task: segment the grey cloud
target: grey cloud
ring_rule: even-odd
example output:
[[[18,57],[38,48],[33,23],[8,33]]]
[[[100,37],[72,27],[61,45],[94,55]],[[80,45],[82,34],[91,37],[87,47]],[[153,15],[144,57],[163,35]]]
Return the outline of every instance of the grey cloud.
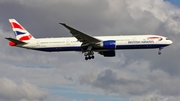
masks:
[[[153,94],[149,94],[145,96],[141,96],[130,98],[130,100],[128,101],[179,101],[179,98],[177,97],[164,97],[159,95],[155,93],[151,93]]]
[[[179,31],[179,27],[178,22],[179,24],[178,16],[180,16],[179,12],[179,8],[174,7],[174,6],[164,2],[160,0],[152,0],[152,2],[148,1],[142,2],[140,3],[132,1],[129,0],[128,6],[130,7],[129,11],[130,11],[131,16],[134,17],[135,21],[142,20],[142,22],[145,22],[145,23],[141,25],[147,26],[146,25],[149,27],[142,27],[140,24],[139,27],[141,27],[139,31],[143,31],[144,28],[148,33],[156,33],[160,35],[166,36],[173,40],[173,45],[162,50],[163,54],[160,58],[155,55],[157,54],[153,53],[149,52],[147,52],[148,50],[139,52],[139,50],[134,52],[131,53],[133,54],[126,54],[126,56],[132,60],[136,60],[140,58],[144,58],[152,62],[151,70],[160,69],[161,69],[166,72],[167,72],[172,75],[179,75],[179,65],[180,67],[178,60],[180,59],[179,56],[178,52],[179,50],[179,45],[176,43],[179,43],[178,39],[179,35],[178,36]],[[137,24],[133,26],[135,26],[142,23],[138,22],[137,22]],[[135,56],[134,57],[133,53],[134,53],[138,54]],[[137,12],[140,15],[136,15]],[[143,54],[143,55],[140,54],[144,53]],[[176,49],[173,48],[175,47]],[[152,8],[151,6],[152,4]]]
[[[142,61],[140,62],[136,62],[126,65],[124,69],[120,69],[119,71],[110,69],[101,70],[101,72],[91,73],[87,75],[83,75],[80,79],[80,84],[92,87],[93,88],[99,88],[101,89],[108,94],[117,93],[115,94],[126,95],[131,95],[135,96],[139,95],[145,95],[154,92],[159,92],[157,93],[163,96],[179,96],[180,92],[180,90],[178,87],[179,83],[180,85],[180,79],[179,81],[178,76],[171,76],[165,72],[159,69],[157,70],[150,71],[150,65],[147,64],[149,63],[143,63],[146,61]]]
[[[70,81],[72,81],[74,80],[70,77],[68,77],[64,76],[64,78]]]
[[[160,57],[163,59],[157,59],[159,60],[155,59],[151,61],[153,61],[153,63],[151,67],[152,70],[160,69],[164,71],[169,73],[169,74],[173,76],[174,75],[179,75],[180,69],[179,70],[180,65],[179,61],[180,59],[180,55],[179,57],[178,51],[171,49],[167,49],[167,51],[165,51],[164,50],[166,50],[166,48],[163,50],[163,53],[165,54]],[[169,51],[170,52],[166,54],[165,52],[168,52]]]
[[[91,75],[88,76],[84,76],[80,79],[80,83],[84,85],[92,85],[92,87],[99,88],[103,89],[107,94],[114,93],[119,93],[124,95],[125,94],[126,96],[127,92],[129,94],[136,95],[144,93],[146,93],[146,91],[144,91],[144,87],[146,87],[143,81],[137,79],[127,78],[122,76],[122,77],[117,75],[117,73],[112,71],[113,70],[106,69],[108,70],[105,70],[95,76]]]
[[[3,101],[17,101],[21,100],[28,101],[43,101],[48,97],[48,93],[41,90],[36,86],[29,83],[25,81],[24,81],[20,84],[16,84],[16,83],[6,78],[1,78],[0,81],[0,100]]]
[[[141,97],[135,97],[130,99],[130,101],[164,101],[166,99],[161,99],[159,96],[155,95],[149,95],[147,96],[143,97],[145,96]]]
[[[91,98],[89,98],[84,101],[95,101],[95,99]]]
[[[45,2],[41,2],[36,4],[33,6],[31,6],[27,3],[12,2],[4,2],[0,3],[1,10],[3,17],[1,17],[1,22],[3,22],[6,26],[4,27],[9,27],[8,21],[7,23],[8,18],[15,18],[28,30],[36,37],[44,37],[71,36],[69,32],[64,28],[57,23],[60,22],[64,22],[79,29],[81,29],[86,32],[90,32],[95,35],[99,35],[97,33],[93,33],[93,32],[95,28],[97,29],[103,25],[108,25],[106,24],[107,22],[105,18],[104,20],[103,13],[108,7],[108,2],[104,0],[103,1],[103,2],[99,0],[92,0],[87,4],[83,4],[77,5],[73,3],[68,2],[68,3],[62,0],[57,3],[52,5]],[[96,11],[97,12],[92,12],[92,11]]]
[[[98,85],[96,86],[104,84],[110,85],[111,84],[119,85],[120,83],[120,85],[135,84],[142,84],[144,83],[134,80],[136,81],[131,80],[133,81],[122,78],[118,78],[120,79],[116,78],[119,76],[115,75],[117,74],[111,71],[113,70],[108,69],[99,74],[97,78],[99,80],[95,81],[95,85]],[[106,87],[107,86],[103,87],[106,88]]]
[[[179,67],[180,67],[179,61],[180,57],[179,50],[180,50],[179,43],[179,13],[179,8],[174,8],[174,6],[160,0],[119,0],[94,0],[74,2],[70,0],[51,0],[51,2],[32,0],[3,0],[3,2],[0,1],[0,9],[1,15],[0,20],[2,28],[1,35],[8,34],[13,33],[9,25],[8,20],[10,18],[15,18],[30,32],[36,37],[45,37],[68,36],[72,35],[64,28],[57,23],[59,22],[63,22],[84,32],[91,35],[118,35],[123,34],[127,35],[132,34],[157,34],[167,36],[172,39],[174,44],[162,50],[163,54],[161,56],[157,56],[157,50],[123,50],[117,51],[117,55],[122,54],[123,56],[112,58],[104,58],[100,56],[96,56],[96,60],[85,62],[84,61],[82,54],[76,53],[48,53],[29,51],[22,49],[8,47],[6,41],[1,37],[0,50],[0,55],[1,65],[9,66],[5,69],[1,66],[1,71],[7,71],[12,69],[16,69],[8,74],[10,75],[1,73],[1,76],[5,75],[13,77],[16,79],[23,77],[40,85],[50,85],[73,84],[78,85],[78,82],[83,85],[88,85],[92,87],[101,89],[105,92],[122,94],[126,93],[132,95],[143,95],[158,90],[163,96],[178,96],[179,92],[178,86],[179,82],[178,78],[180,73]],[[23,67],[31,66],[35,66],[44,65],[50,67],[45,69],[36,68],[32,69]],[[140,61],[138,66],[134,61]],[[142,64],[146,61],[150,64]],[[16,66],[12,68],[10,67],[15,64]],[[28,73],[20,72],[18,71],[25,71]],[[42,78],[46,75],[46,79]],[[17,68],[19,65],[22,68]],[[80,81],[77,80],[81,77]],[[33,73],[33,76],[29,75]],[[50,84],[48,80],[51,80]],[[161,71],[160,73],[156,71]],[[37,77],[36,79],[32,78]],[[90,73],[94,72],[94,74]]]

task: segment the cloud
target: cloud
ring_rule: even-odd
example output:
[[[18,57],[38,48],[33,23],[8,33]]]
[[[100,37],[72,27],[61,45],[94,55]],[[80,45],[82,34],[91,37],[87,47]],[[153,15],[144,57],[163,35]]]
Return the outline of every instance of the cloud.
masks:
[[[167,97],[161,96],[155,93],[153,93],[148,95],[142,96],[137,96],[129,99],[129,101],[179,101],[180,98],[178,97]]]
[[[139,2],[136,2],[131,0],[127,0],[128,10],[129,11],[132,18],[136,21],[137,21],[144,18],[150,15],[152,16],[148,17],[147,21],[143,21],[145,22],[145,25],[149,23],[147,22],[150,20],[152,20],[148,26],[150,29],[148,32],[150,32],[154,31],[154,33],[157,33],[161,35],[166,35],[166,36],[171,38],[174,42],[173,44],[176,44],[177,47],[178,40],[176,39],[180,32],[179,27],[179,22],[180,14],[179,12],[180,8],[175,6],[168,2],[166,2],[162,0],[150,0],[142,1],[144,0],[139,0]],[[141,28],[140,32],[142,30]],[[148,12],[149,14],[146,13]]]
[[[0,78],[0,100],[5,101],[42,101],[48,97],[48,93],[42,90],[41,90],[36,86],[27,82],[28,81],[23,81],[19,84],[17,84],[13,81],[9,79],[5,78]]]
[[[84,101],[96,101],[92,98],[89,98]]]
[[[132,90],[130,91],[129,93],[133,92],[133,88],[135,92],[136,91],[137,94],[140,89],[139,88],[144,85],[144,83],[138,80],[134,79],[126,78],[118,76],[117,75],[114,71],[113,73],[112,70],[105,70],[105,71],[99,74],[97,78],[93,83],[94,86],[102,88],[102,89],[107,91],[111,93],[111,92],[113,93],[117,93],[121,91],[121,90],[126,91],[124,90],[128,88]]]
[[[6,11],[11,13],[6,13],[1,10],[4,15],[4,16],[1,21],[3,22],[8,20],[8,18],[15,18],[22,23],[29,32],[34,33],[35,37],[48,37],[67,36],[71,36],[70,34],[65,28],[58,24],[60,21],[65,22],[70,25],[73,26],[73,25],[84,30],[88,33],[89,32],[94,33],[96,32],[92,32],[94,28],[101,27],[101,25],[106,25],[107,21],[104,18],[102,14],[107,9],[108,5],[108,4],[107,0],[98,0],[100,1],[95,0],[91,0],[87,3],[83,2],[75,3],[69,0],[68,1],[64,0],[61,0],[56,3],[58,1],[54,0],[50,2],[52,3],[46,2],[42,2],[40,1],[35,3],[34,7],[30,4],[36,2],[33,0],[28,1],[20,0],[15,0],[18,2],[13,1],[9,2],[3,2],[0,4],[2,8],[6,8]],[[87,23],[85,28],[83,24],[77,22]],[[11,7],[9,9],[4,6],[7,5]],[[90,12],[93,11],[96,10],[96,12]],[[22,2],[24,3],[22,5],[21,1]],[[40,12],[42,13],[40,15],[39,11]],[[23,17],[20,15],[23,14]],[[28,16],[31,15],[31,17]],[[27,9],[22,9],[25,8]],[[33,26],[31,25],[34,24]]]
[[[171,76],[165,72],[162,72],[164,71],[157,69],[159,70],[150,71],[150,66],[149,62],[145,61],[138,61],[125,65],[124,69],[119,70],[109,69],[105,69],[98,72],[93,72],[87,75],[83,75],[80,79],[80,84],[94,88],[98,88],[104,91],[106,95],[107,94],[113,94],[137,96],[144,95],[154,92],[159,92],[157,93],[163,96],[179,96],[180,92],[180,89],[178,89],[178,85],[180,82],[180,80],[178,80],[178,77]]]
[[[48,1],[38,0],[0,0],[0,10],[1,14],[0,21],[0,48],[0,56],[1,66],[0,77],[8,77],[12,78],[14,82],[20,81],[19,78],[27,80],[38,86],[48,87],[53,86],[73,85],[73,87],[79,87],[78,91],[80,90],[84,90],[88,92],[107,94],[130,95],[132,101],[141,100],[145,100],[149,101],[153,100],[157,101],[178,99],[180,92],[179,86],[180,62],[179,64],[180,56],[179,52],[180,50],[179,44],[180,32],[179,26],[180,20],[180,8],[162,0],[88,0],[84,1],[64,0],[54,0]],[[161,56],[157,56],[158,50],[121,50],[117,51],[117,56],[114,58],[105,58],[96,54],[95,60],[85,62],[83,55],[75,52],[55,53],[46,53],[21,49],[13,47],[9,47],[7,41],[5,41],[4,36],[9,36],[14,37],[8,22],[8,18],[15,18],[30,32],[37,38],[42,37],[48,37],[71,36],[71,33],[62,26],[58,25],[58,22],[63,22],[84,32],[91,35],[114,35],[156,34],[166,36],[175,42],[170,46],[162,50],[163,54]],[[153,95],[153,92],[157,92],[157,96]],[[23,83],[19,85],[15,83],[16,86],[21,86]]]
[[[131,73],[125,70],[120,70],[122,71],[111,69],[102,69],[104,70],[100,70],[97,72],[93,72],[87,75],[83,75],[80,79],[80,84],[84,85],[88,85],[93,87],[91,88],[99,88],[103,90],[107,93],[105,94],[120,94],[124,95],[129,94],[135,95],[142,94],[147,92],[146,89],[147,89],[146,82],[142,80],[141,79],[141,78],[134,77]],[[148,66],[148,63],[143,61],[144,62],[137,63],[133,63],[133,68],[139,67]],[[131,68],[131,64],[129,65],[122,68]],[[138,71],[136,71],[132,69],[132,72],[136,73]],[[121,68],[121,65],[120,66]]]

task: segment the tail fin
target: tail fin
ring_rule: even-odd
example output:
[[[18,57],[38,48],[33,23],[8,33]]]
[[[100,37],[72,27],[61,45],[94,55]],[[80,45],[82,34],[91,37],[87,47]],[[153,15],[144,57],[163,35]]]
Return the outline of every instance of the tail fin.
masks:
[[[17,40],[23,41],[27,41],[32,39],[36,39],[22,26],[14,19],[9,19],[10,24],[13,30]]]

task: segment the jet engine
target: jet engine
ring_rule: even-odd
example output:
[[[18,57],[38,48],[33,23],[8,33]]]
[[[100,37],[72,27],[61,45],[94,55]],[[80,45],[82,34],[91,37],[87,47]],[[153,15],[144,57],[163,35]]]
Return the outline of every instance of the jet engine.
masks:
[[[99,46],[105,49],[116,49],[116,41],[114,40],[108,40],[106,41],[105,41],[98,43],[98,47]]]
[[[116,55],[115,51],[103,51],[99,52],[99,54],[103,55],[105,57],[114,57]]]

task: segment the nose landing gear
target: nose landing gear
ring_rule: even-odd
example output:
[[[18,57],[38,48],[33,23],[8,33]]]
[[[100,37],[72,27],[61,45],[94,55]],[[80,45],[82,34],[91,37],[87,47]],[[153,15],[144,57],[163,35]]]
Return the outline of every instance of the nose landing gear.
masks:
[[[161,55],[161,51],[159,51],[158,54]]]
[[[161,55],[161,50],[164,48],[160,47],[162,48],[159,48],[159,50],[158,54]]]

